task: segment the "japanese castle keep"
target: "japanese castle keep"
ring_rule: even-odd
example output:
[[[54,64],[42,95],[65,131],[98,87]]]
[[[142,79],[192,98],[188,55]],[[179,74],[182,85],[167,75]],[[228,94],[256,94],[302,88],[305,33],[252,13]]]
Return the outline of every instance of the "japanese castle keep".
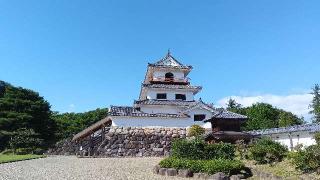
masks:
[[[113,126],[120,126],[124,127],[128,126],[135,127],[155,126],[168,127],[187,127],[196,124],[203,125],[204,127],[211,128],[211,123],[207,124],[203,122],[217,114],[237,117],[242,115],[240,115],[225,111],[221,113],[222,109],[215,109],[211,104],[207,104],[201,100],[195,100],[194,96],[201,91],[202,87],[198,86],[192,85],[188,76],[192,69],[192,66],[182,64],[168,52],[164,58],[153,64],[148,64],[146,75],[141,87],[139,99],[135,100],[132,107],[115,106],[111,106],[110,116]]]
[[[202,90],[202,86],[196,86],[191,84],[188,75],[194,67],[188,65],[184,65],[172,56],[169,51],[164,58],[154,63],[149,63],[147,67],[147,71],[141,87],[139,98],[133,102],[133,106],[111,106],[110,108],[109,115],[105,118],[89,127],[82,132],[76,135],[76,137],[83,136],[89,132],[94,132],[99,128],[108,126],[131,127],[188,127],[194,124],[200,125],[206,128],[211,128],[211,124],[208,120],[213,118],[217,118],[221,120],[229,120],[246,119],[246,116],[241,115],[227,111],[222,108],[215,108],[212,104],[204,103],[201,99],[195,100],[194,96]]]

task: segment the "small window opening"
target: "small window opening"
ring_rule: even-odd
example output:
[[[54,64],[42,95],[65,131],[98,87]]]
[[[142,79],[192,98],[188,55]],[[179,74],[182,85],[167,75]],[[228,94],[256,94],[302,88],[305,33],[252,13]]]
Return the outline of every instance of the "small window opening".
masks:
[[[170,72],[168,73],[167,73],[164,75],[166,79],[167,78],[172,79],[173,78],[173,74]]]
[[[206,115],[204,114],[195,114],[194,117],[194,121],[201,121],[205,119],[206,117]]]
[[[174,80],[174,76],[173,73],[169,72],[165,74],[165,79],[166,81],[170,81]]]
[[[157,99],[167,99],[167,94],[165,93],[158,93],[157,95]]]
[[[176,100],[186,100],[186,95],[184,94],[176,94],[175,97]]]

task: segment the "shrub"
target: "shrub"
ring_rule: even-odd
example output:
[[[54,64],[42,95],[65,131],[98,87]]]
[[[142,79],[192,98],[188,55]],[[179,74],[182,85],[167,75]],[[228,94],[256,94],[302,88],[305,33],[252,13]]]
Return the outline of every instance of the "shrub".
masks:
[[[15,154],[20,155],[33,154],[33,148],[17,148],[19,149],[15,149]]]
[[[295,152],[296,151],[299,151],[303,149],[303,144],[299,143],[293,148]]]
[[[21,128],[14,132],[13,133],[11,138],[9,142],[9,144],[12,150],[13,150],[18,154],[27,154],[32,153],[32,152],[43,144],[43,140],[39,138],[39,134],[35,133],[36,132],[32,129]]]
[[[295,153],[291,154],[290,158],[292,159],[294,164],[295,164],[296,168],[301,170],[305,172],[315,171],[319,166],[320,168],[320,145],[312,145],[303,150],[301,150]]]
[[[198,139],[189,140],[185,139],[177,139],[179,140],[175,140],[172,145],[172,156],[179,158],[199,159],[201,159],[203,158],[203,154],[205,143],[202,141]]]
[[[219,172],[223,172],[230,175],[230,174],[234,174],[238,173],[245,168],[244,164],[240,161],[234,160],[221,159],[205,160],[196,160],[182,159],[170,157],[165,159],[164,159],[159,163],[160,167],[165,168],[187,169],[189,169],[196,173],[197,172],[204,172],[209,174],[213,174]]]
[[[319,145],[320,143],[320,132],[318,132],[314,134],[314,138],[317,144]]]
[[[235,148],[236,146],[236,150],[239,154],[241,160],[245,158],[247,158],[247,145],[244,140],[237,140],[236,143]]]
[[[172,145],[172,156],[178,158],[185,158],[197,160],[198,159],[216,159],[220,158],[227,159],[233,159],[235,156],[235,146],[231,144],[226,143],[208,144],[203,141],[199,139],[190,140],[184,139],[179,139],[175,141],[174,141]]]
[[[205,146],[204,153],[204,159],[217,159],[221,158],[226,159],[234,159],[235,155],[235,146],[229,143],[225,143],[219,142],[221,143],[212,144],[208,144]]]
[[[214,174],[218,172],[223,172],[230,175],[231,174],[236,174],[240,173],[241,170],[244,169],[245,166],[244,165],[241,161],[233,160],[219,159],[215,159],[217,160],[210,160],[205,163],[204,164],[203,171],[208,173],[209,174]]]
[[[198,125],[192,125],[189,129],[189,136],[193,136],[197,137],[203,135],[205,132],[205,128],[202,127]]]
[[[288,151],[286,147],[277,142],[274,141],[269,138],[263,138],[261,139],[260,139],[256,142],[253,145],[249,150],[254,160],[261,164],[269,163],[278,162],[282,161]]]
[[[2,150],[1,154],[6,155],[14,154],[14,151],[11,149],[7,149],[3,151]]]

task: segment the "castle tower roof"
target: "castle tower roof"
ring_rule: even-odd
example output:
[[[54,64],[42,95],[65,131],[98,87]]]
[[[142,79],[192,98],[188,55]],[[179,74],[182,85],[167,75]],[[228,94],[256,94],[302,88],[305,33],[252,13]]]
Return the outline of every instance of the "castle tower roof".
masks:
[[[168,52],[165,57],[161,59],[155,63],[149,63],[149,66],[154,67],[166,67],[182,69],[192,69],[192,66],[186,65],[185,65],[180,62],[175,58],[172,56],[170,50],[168,50]]]

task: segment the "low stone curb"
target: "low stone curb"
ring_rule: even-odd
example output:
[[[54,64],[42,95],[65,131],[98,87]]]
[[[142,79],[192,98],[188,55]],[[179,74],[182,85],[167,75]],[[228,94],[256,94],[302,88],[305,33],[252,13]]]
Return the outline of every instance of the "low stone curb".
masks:
[[[156,165],[155,167],[154,165],[153,172],[154,174],[158,174],[164,176],[176,176],[186,178],[202,179],[211,180],[239,180],[241,179],[241,175],[234,175],[230,176],[230,177],[221,172],[211,175],[209,175],[205,173],[194,173],[190,170],[186,169],[179,169],[179,170],[172,168],[162,168],[158,165]]]
[[[284,179],[284,178],[277,176],[271,173],[269,173],[263,172],[253,168],[252,171],[253,175],[259,178],[260,179],[276,180],[280,180]]]

